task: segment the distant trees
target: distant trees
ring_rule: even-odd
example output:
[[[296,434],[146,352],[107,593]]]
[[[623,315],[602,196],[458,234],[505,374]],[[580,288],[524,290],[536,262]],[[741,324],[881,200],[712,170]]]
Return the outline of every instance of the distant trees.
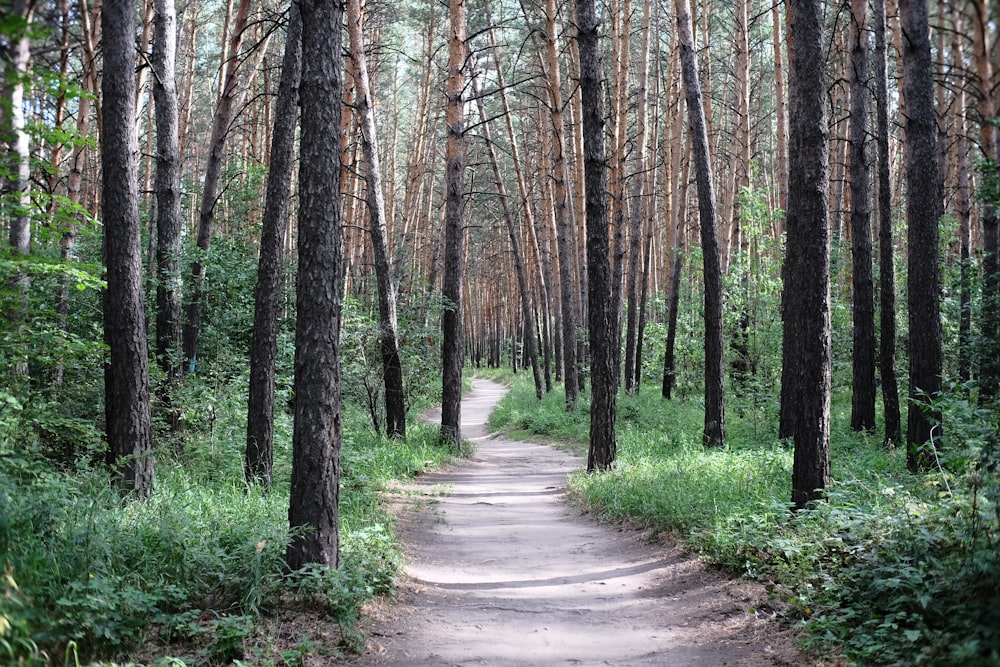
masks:
[[[347,0],[349,47],[351,70],[356,90],[356,107],[359,119],[362,154],[365,164],[365,194],[368,212],[374,268],[376,276],[379,319],[379,347],[383,372],[385,407],[385,432],[389,438],[404,437],[406,409],[404,399],[403,374],[398,346],[398,327],[396,307],[396,290],[391,267],[379,148],[374,113],[374,100],[370,86],[363,34],[363,12],[360,0]]]
[[[405,5],[388,14],[349,4],[349,59],[336,61],[347,74],[338,131],[339,188],[343,306],[352,320],[344,372],[376,431],[403,437],[411,392],[442,386],[443,440],[459,445],[463,364],[532,368],[538,396],[564,382],[567,409],[591,401],[593,469],[609,467],[615,459],[618,384],[635,394],[661,353],[664,397],[705,393],[703,440],[711,446],[725,443],[727,406],[767,422],[769,405],[780,400],[778,434],[797,443],[796,503],[806,505],[826,482],[830,374],[852,370],[852,429],[871,432],[883,427],[886,443],[902,443],[896,362],[908,368],[910,454],[920,457],[941,417],[933,411],[951,377],[985,407],[998,393],[1000,223],[987,192],[998,155],[995,7],[983,0],[938,7],[908,0],[886,14],[885,0],[853,1],[834,12],[829,1],[798,1],[759,7],[747,2],[573,4],[578,16],[555,0],[484,11],[470,35],[463,26],[466,8],[456,0],[453,7]],[[135,23],[137,55],[132,88],[95,89],[104,66],[97,7],[13,0],[0,32],[3,71],[1,223],[9,246],[2,259],[0,349],[9,393],[24,404],[63,405],[68,392],[94,393],[78,378],[100,344],[92,297],[78,276],[97,272],[96,210],[107,210],[108,338],[116,373],[123,344],[152,347],[150,426],[181,448],[188,429],[215,426],[216,403],[198,393],[241,381],[250,356],[245,477],[266,487],[272,482],[276,420],[303,399],[289,381],[293,346],[283,338],[299,308],[329,308],[298,300],[281,284],[284,270],[320,271],[293,252],[321,222],[289,217],[314,166],[295,158],[299,20],[247,2],[188,4],[178,26],[171,0],[149,0]],[[137,130],[135,192],[116,190],[99,168],[96,149],[116,122]],[[142,225],[145,308],[134,300],[135,224]],[[135,399],[109,378],[108,415]],[[60,451],[56,427],[36,431],[47,451]],[[114,463],[133,461],[123,440],[114,439]],[[725,406],[725,363],[739,388]],[[153,347],[139,328],[139,317],[155,326]],[[894,268],[905,263],[908,284],[897,289]],[[131,97],[131,121],[116,104],[120,96]],[[607,56],[603,53],[595,25],[607,26]],[[821,76],[830,87],[823,105],[816,96]],[[472,102],[479,108],[479,123],[463,117]],[[79,421],[105,426],[91,408]],[[122,306],[133,311],[130,321],[109,313]],[[785,75],[794,87],[786,114]],[[206,76],[204,54],[220,66]]]
[[[875,77],[877,164],[879,235],[879,304],[880,312],[879,367],[883,400],[884,442],[888,444],[900,443],[901,423],[896,372],[895,368],[896,354],[895,270],[894,263],[891,166],[890,145],[890,124],[888,82],[886,0],[874,0],[873,27],[875,39]]]

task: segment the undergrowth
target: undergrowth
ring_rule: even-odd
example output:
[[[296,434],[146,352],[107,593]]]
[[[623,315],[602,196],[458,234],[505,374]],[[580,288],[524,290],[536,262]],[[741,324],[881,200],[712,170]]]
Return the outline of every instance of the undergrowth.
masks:
[[[792,451],[776,439],[776,415],[761,415],[759,405],[731,398],[728,412],[728,445],[720,450],[701,447],[702,405],[688,398],[662,401],[657,388],[646,388],[637,396],[618,396],[618,457],[614,470],[597,474],[577,473],[570,478],[571,493],[608,521],[627,521],[648,527],[655,534],[669,534],[699,553],[704,560],[734,574],[761,581],[786,604],[786,619],[804,630],[804,642],[813,649],[867,665],[1000,665],[1000,448],[997,444],[996,414],[973,409],[963,399],[941,404],[950,435],[943,448],[940,469],[915,476],[906,470],[905,452],[883,448],[880,437],[849,432],[850,394],[834,393],[831,453],[834,480],[825,500],[806,512],[790,511]],[[586,399],[567,413],[561,391],[550,392],[539,404],[530,385],[518,383],[493,414],[492,428],[586,443],[588,423]]]
[[[0,589],[0,664],[85,664],[90,660],[108,659],[167,664],[222,664],[240,659],[246,664],[296,664],[303,656],[284,656],[260,634],[261,620],[285,610],[311,610],[339,630],[341,649],[357,648],[362,639],[355,625],[361,606],[378,595],[390,594],[401,555],[379,493],[390,480],[409,477],[449,459],[449,453],[437,445],[436,427],[410,424],[406,442],[388,441],[368,429],[362,412],[348,408],[342,454],[341,531],[342,567],[337,570],[318,568],[289,573],[283,563],[289,536],[287,521],[291,429],[287,416],[279,416],[274,487],[269,494],[245,485],[242,478],[243,420],[237,405],[219,405],[209,427],[192,429],[184,442],[158,450],[156,490],[147,503],[124,503],[112,489],[103,466],[80,458],[72,467],[54,467],[34,450],[10,447],[11,438],[0,438],[0,562],[5,566]],[[214,395],[239,404],[246,390],[238,383]],[[302,653],[331,650],[328,642],[312,646],[305,638]]]

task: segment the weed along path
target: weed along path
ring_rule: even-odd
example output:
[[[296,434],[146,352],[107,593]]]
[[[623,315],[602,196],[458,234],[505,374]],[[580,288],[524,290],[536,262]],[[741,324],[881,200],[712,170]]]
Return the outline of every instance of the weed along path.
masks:
[[[544,446],[487,435],[485,425],[491,409],[507,390],[501,385],[477,379],[462,405],[462,434],[476,446],[473,457],[452,469],[423,476],[401,496],[400,528],[409,561],[398,602],[375,611],[371,638],[360,666],[517,666],[594,665],[745,666],[808,665],[813,663],[794,648],[793,640],[762,613],[752,613],[768,604],[757,587],[707,572],[694,557],[670,545],[648,543],[638,531],[599,524],[565,499],[566,475],[584,464],[578,457]]]

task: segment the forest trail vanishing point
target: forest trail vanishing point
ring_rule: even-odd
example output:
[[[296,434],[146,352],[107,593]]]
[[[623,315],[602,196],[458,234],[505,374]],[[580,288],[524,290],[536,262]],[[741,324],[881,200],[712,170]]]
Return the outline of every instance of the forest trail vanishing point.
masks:
[[[778,628],[761,587],[706,571],[694,556],[670,544],[648,542],[638,530],[600,524],[565,499],[567,474],[583,466],[582,459],[550,447],[488,435],[485,426],[491,410],[507,390],[495,382],[477,380],[462,404],[462,432],[475,446],[475,455],[452,469],[423,476],[400,497],[400,527],[408,561],[398,603],[377,611],[371,638],[360,666],[433,666],[486,665],[494,667],[575,665],[764,666],[817,664],[796,650],[792,636]]]

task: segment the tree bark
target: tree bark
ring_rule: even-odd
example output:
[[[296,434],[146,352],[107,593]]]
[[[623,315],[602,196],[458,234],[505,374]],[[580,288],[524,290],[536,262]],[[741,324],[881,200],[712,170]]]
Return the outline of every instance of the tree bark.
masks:
[[[265,489],[271,488],[274,442],[275,362],[277,351],[278,321],[281,304],[282,271],[285,251],[284,238],[287,218],[295,142],[295,134],[302,66],[301,44],[302,28],[301,15],[297,3],[291,3],[280,79],[275,108],[265,206],[263,214],[260,251],[254,297],[254,326],[251,346],[247,433],[244,473],[247,482],[260,484]]]
[[[464,353],[462,309],[462,290],[464,267],[464,232],[463,228],[464,206],[464,174],[466,154],[463,108],[463,93],[465,85],[466,33],[466,9],[464,0],[450,0],[450,18],[446,124],[447,128],[446,163],[445,242],[442,294],[445,300],[442,322],[442,408],[441,439],[459,451],[461,447],[461,388]]]
[[[13,255],[25,256],[31,253],[30,189],[31,185],[29,137],[25,127],[24,102],[25,83],[30,62],[30,27],[34,10],[34,0],[14,0],[11,9],[12,14],[24,22],[11,37],[9,60],[5,58],[3,99],[0,110],[0,145],[7,145],[0,177],[7,171],[4,192],[13,201],[9,226],[9,245]],[[17,345],[17,351],[13,353],[12,373],[16,376],[28,376],[28,352],[26,322],[28,314],[28,291],[31,283],[27,273],[21,269],[13,280],[11,287],[15,294],[14,300],[17,305],[6,315],[13,331],[18,331],[17,339],[25,342]]]
[[[1000,202],[984,201],[980,208],[983,254],[983,306],[982,329],[983,346],[979,371],[980,399],[993,399],[1000,393]],[[990,53],[996,58],[997,42],[995,30],[991,29],[990,3],[985,0],[976,0],[971,3],[973,22],[973,46],[978,112],[980,120],[980,143],[983,157],[994,162],[992,168],[997,169],[1000,164],[1000,133],[996,125],[1000,116],[1000,96],[996,92],[1000,86]]]
[[[788,171],[787,128],[788,124],[786,102],[784,60],[782,51],[781,26],[782,20],[780,14],[781,3],[775,2],[772,6],[772,21],[775,85],[775,101],[777,132],[777,154],[779,205],[783,212],[787,207]]]
[[[588,471],[604,470],[613,467],[617,451],[616,428],[617,370],[618,352],[614,348],[618,342],[618,315],[612,300],[610,250],[608,237],[606,160],[604,142],[598,27],[594,0],[577,0],[577,36],[580,58],[580,79],[583,119],[586,207],[588,286],[588,327],[591,363],[591,396]],[[572,345],[572,341],[566,341],[565,347]]]
[[[866,149],[868,116],[869,44],[867,26],[868,0],[852,0],[850,31],[850,169],[853,308],[853,368],[851,428],[855,431],[874,431],[876,395],[875,368],[874,288],[872,273],[872,249],[870,207],[869,169]]]
[[[356,92],[356,108],[359,118],[362,155],[366,165],[365,182],[372,248],[378,295],[380,351],[383,371],[386,429],[388,438],[405,438],[406,412],[403,387],[403,371],[399,352],[396,293],[388,249],[388,235],[380,160],[373,105],[363,41],[363,13],[360,0],[347,0],[348,26],[351,59],[354,65]]]
[[[931,404],[941,390],[942,352],[940,308],[940,285],[938,261],[938,222],[942,205],[938,196],[937,129],[934,101],[933,66],[930,47],[927,0],[900,0],[899,6],[903,45],[903,96],[906,101],[905,161],[907,194],[906,215],[907,219],[908,271],[907,279],[908,299],[910,376],[907,428],[907,466],[914,471],[931,467],[935,458],[926,445],[933,447],[932,430],[940,420],[940,412]]]
[[[164,396],[172,429],[179,427],[179,419],[171,405],[171,393],[181,374],[182,364],[181,353],[182,301],[181,267],[182,237],[178,99],[175,80],[176,58],[176,13],[173,0],[154,0],[154,49],[152,55],[152,66],[155,71],[153,82],[153,95],[156,118],[156,171],[155,182],[156,204],[156,304],[156,358],[161,370],[166,374],[166,388]]]
[[[103,174],[103,241],[107,286],[104,295],[104,324],[110,359],[105,368],[106,431],[109,447],[106,458],[115,484],[123,494],[142,500],[152,493],[154,467],[152,445],[146,325],[142,289],[140,224],[138,206],[138,146],[136,134],[134,29],[135,9],[131,0],[105,0],[103,7],[103,37],[104,71],[102,83],[104,138],[102,150]]]
[[[553,191],[559,274],[564,366],[564,384],[567,412],[573,408],[578,396],[578,362],[575,345],[577,328],[574,304],[574,293],[577,284],[574,279],[573,258],[574,249],[568,185],[568,174],[565,150],[566,145],[563,115],[560,68],[558,61],[555,0],[546,0],[546,39],[544,68],[548,92],[550,118],[552,123],[551,148]]]
[[[791,16],[790,36],[795,45],[790,67],[789,196],[787,216],[787,239],[783,275],[784,288],[782,300],[783,342],[780,438],[792,438],[794,446],[792,500],[796,508],[803,508],[821,496],[830,479],[829,441],[831,377],[830,251],[828,194],[829,178],[824,39],[824,14],[822,0],[792,0],[787,6]]]
[[[338,510],[341,442],[342,438],[340,346],[341,307],[343,280],[340,174],[341,112],[343,86],[342,57],[343,0],[301,0],[302,38],[302,69],[300,90],[302,113],[300,154],[297,304],[295,371],[295,399],[291,491],[288,516],[290,529],[302,529],[288,545],[286,558],[289,569],[296,570],[313,563],[335,568],[339,563],[339,519]]]
[[[683,141],[684,150],[676,149],[677,155],[673,160],[677,168],[674,172],[680,179],[678,191],[671,214],[672,242],[670,243],[669,278],[669,286],[667,296],[667,314],[663,380],[661,390],[663,398],[670,400],[676,386],[677,374],[675,359],[676,333],[680,296],[681,280],[685,253],[686,235],[684,225],[686,219],[687,197],[690,167],[690,138]],[[681,158],[683,158],[683,169],[681,169]]]
[[[892,221],[892,207],[891,158],[889,150],[889,121],[886,5],[885,0],[875,0],[873,4],[874,10],[876,100],[878,164],[879,254],[880,331],[879,352],[879,362],[883,402],[884,440],[887,445],[901,442],[901,420],[898,393],[898,384],[895,367],[896,329],[894,256]]]
[[[705,331],[704,349],[705,353],[705,409],[703,439],[706,446],[723,446],[725,441],[724,373],[723,310],[720,249],[717,234],[714,185],[709,155],[708,138],[695,57],[689,0],[675,0],[674,4],[678,29],[678,44],[687,104],[698,195],[704,275]]]

